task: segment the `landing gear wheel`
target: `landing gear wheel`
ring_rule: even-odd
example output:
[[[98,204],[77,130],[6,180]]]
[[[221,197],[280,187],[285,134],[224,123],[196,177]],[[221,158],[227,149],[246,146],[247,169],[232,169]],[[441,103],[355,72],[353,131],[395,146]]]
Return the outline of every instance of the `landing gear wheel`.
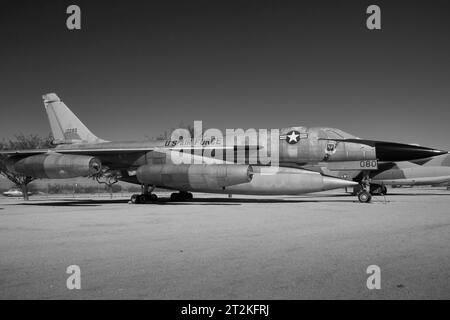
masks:
[[[383,185],[381,190],[381,194],[384,195],[388,194],[387,193],[387,187]]]
[[[144,204],[146,203],[148,198],[147,195],[143,194],[141,194],[140,196],[139,194],[138,200],[139,198],[139,203]]]
[[[364,190],[365,191],[361,191],[358,195],[358,200],[362,203],[368,203],[370,202],[372,197],[370,193],[369,192]]]
[[[170,197],[170,200],[173,201],[189,201],[193,199],[193,197],[192,193],[188,192],[181,192],[177,193],[172,193]]]
[[[145,203],[157,201],[158,198],[156,194],[133,194],[131,197],[130,202],[133,204],[145,204]]]
[[[130,199],[130,202],[133,204],[139,204],[140,202],[140,195],[136,194],[133,194]]]
[[[187,200],[185,194],[183,193],[172,193],[170,197],[170,200],[175,202],[179,202]]]

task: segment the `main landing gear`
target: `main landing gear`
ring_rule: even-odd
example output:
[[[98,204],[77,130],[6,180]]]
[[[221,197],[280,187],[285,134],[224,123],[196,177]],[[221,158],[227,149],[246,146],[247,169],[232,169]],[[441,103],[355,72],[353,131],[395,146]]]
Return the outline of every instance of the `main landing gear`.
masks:
[[[143,204],[157,201],[158,198],[157,195],[152,193],[152,191],[156,188],[152,185],[151,189],[149,185],[143,185],[142,188],[142,193],[140,194],[133,194],[131,197],[130,202],[134,204]]]
[[[188,192],[181,191],[181,192],[176,193],[172,193],[170,197],[170,200],[173,201],[178,201],[176,202],[185,201],[189,201],[193,199],[193,197],[192,193]]]
[[[142,193],[140,194],[134,194],[131,196],[130,203],[135,204],[141,204],[157,202],[158,198],[156,194],[152,193],[155,187],[153,185],[151,188],[147,185],[143,185],[142,188]],[[182,192],[172,193],[170,197],[170,200],[176,202],[189,201],[193,199],[193,194],[189,192],[181,191]]]

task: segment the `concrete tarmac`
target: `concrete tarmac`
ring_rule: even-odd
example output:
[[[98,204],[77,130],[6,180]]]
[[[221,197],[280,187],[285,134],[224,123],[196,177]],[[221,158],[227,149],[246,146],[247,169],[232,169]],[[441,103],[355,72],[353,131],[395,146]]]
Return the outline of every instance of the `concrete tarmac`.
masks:
[[[173,203],[163,200],[156,204],[132,205],[127,203],[127,198],[87,197],[34,197],[27,203],[19,199],[0,198],[0,299],[450,299],[450,192],[441,188],[420,189],[390,189],[388,197],[375,197],[372,204],[359,204],[355,197],[343,194],[340,190],[298,197],[274,197],[234,196],[231,200],[222,195],[195,194],[194,202]],[[68,290],[66,286],[66,267],[77,264],[81,270],[81,290]],[[369,275],[365,271],[372,264],[381,268],[381,289],[369,290],[365,284]]]

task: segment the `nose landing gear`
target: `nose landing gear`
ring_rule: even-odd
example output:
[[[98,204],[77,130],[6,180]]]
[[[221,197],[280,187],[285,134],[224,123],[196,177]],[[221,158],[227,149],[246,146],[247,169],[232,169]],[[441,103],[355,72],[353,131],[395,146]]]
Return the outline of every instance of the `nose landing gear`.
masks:
[[[372,195],[367,191],[365,190],[363,190],[359,192],[357,196],[359,201],[362,203],[369,203],[371,200],[372,199]]]
[[[371,201],[372,197],[371,193],[367,190],[370,190],[370,179],[368,173],[366,173],[361,181],[360,185],[357,191],[357,195],[359,202],[364,203],[368,203]]]

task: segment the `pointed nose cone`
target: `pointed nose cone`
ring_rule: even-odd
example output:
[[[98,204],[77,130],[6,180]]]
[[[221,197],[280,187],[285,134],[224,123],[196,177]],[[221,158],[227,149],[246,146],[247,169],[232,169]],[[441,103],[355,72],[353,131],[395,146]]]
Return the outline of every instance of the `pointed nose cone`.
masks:
[[[376,154],[379,161],[390,161],[394,162],[399,161],[408,161],[432,157],[448,153],[448,151],[439,150],[415,145],[395,143],[389,142],[375,142]]]
[[[326,176],[323,176],[323,190],[328,190],[340,188],[351,187],[359,184],[356,182],[338,178]]]

